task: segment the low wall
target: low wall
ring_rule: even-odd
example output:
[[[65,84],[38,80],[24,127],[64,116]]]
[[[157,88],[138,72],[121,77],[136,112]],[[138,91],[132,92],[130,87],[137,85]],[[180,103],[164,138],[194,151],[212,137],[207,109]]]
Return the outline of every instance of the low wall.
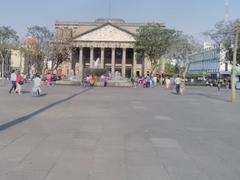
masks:
[[[132,83],[131,82],[119,81],[120,82],[114,81],[115,82],[108,81],[107,83],[107,87],[132,87]],[[73,85],[79,86],[81,85],[80,81],[76,81],[64,80],[59,80],[61,81],[56,81],[56,85],[71,85],[75,86]],[[95,83],[95,86],[99,87],[103,87],[104,86],[104,82],[99,81]]]

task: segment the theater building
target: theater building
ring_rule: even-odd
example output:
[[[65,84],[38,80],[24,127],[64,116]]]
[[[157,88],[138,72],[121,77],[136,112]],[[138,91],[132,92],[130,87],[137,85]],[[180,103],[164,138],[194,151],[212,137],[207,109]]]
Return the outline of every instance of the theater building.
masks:
[[[134,46],[135,41],[135,37],[137,30],[140,26],[146,24],[140,23],[128,23],[123,20],[119,19],[98,19],[94,22],[56,22],[55,27],[55,36],[62,38],[63,36],[62,32],[65,32],[65,36],[70,40],[71,47],[70,56],[70,62],[62,65],[62,69],[64,74],[68,75],[69,73],[73,72],[82,76],[84,68],[103,68],[107,69],[114,75],[117,70],[123,77],[142,76],[151,71],[151,66],[148,60],[144,58],[137,58]]]

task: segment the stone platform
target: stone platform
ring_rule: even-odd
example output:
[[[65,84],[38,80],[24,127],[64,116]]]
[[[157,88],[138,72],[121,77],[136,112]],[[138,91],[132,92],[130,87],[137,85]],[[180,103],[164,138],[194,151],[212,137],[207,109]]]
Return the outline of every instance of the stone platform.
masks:
[[[110,87],[132,87],[132,83],[128,81],[111,81],[111,80],[107,82],[107,86]],[[81,84],[81,82],[79,81],[63,80],[59,80],[61,81],[56,81],[56,84],[59,85],[65,85],[80,86]],[[104,86],[104,82],[100,81],[99,81],[95,83],[95,86],[99,87],[103,87]]]

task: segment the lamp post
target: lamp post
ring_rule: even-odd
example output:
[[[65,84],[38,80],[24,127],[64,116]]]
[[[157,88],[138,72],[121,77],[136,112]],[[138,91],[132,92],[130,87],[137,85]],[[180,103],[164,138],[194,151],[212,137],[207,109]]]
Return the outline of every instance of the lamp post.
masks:
[[[239,28],[238,26],[236,30],[235,41],[234,47],[233,62],[232,68],[231,79],[231,102],[234,103],[236,102],[236,62],[237,56],[238,44],[239,32]]]

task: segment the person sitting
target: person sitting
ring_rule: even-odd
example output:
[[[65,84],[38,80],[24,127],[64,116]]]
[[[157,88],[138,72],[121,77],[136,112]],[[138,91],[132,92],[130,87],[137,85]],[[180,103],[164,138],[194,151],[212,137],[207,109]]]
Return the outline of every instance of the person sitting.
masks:
[[[93,87],[96,81],[96,78],[93,74],[90,78],[90,86],[92,86]]]

